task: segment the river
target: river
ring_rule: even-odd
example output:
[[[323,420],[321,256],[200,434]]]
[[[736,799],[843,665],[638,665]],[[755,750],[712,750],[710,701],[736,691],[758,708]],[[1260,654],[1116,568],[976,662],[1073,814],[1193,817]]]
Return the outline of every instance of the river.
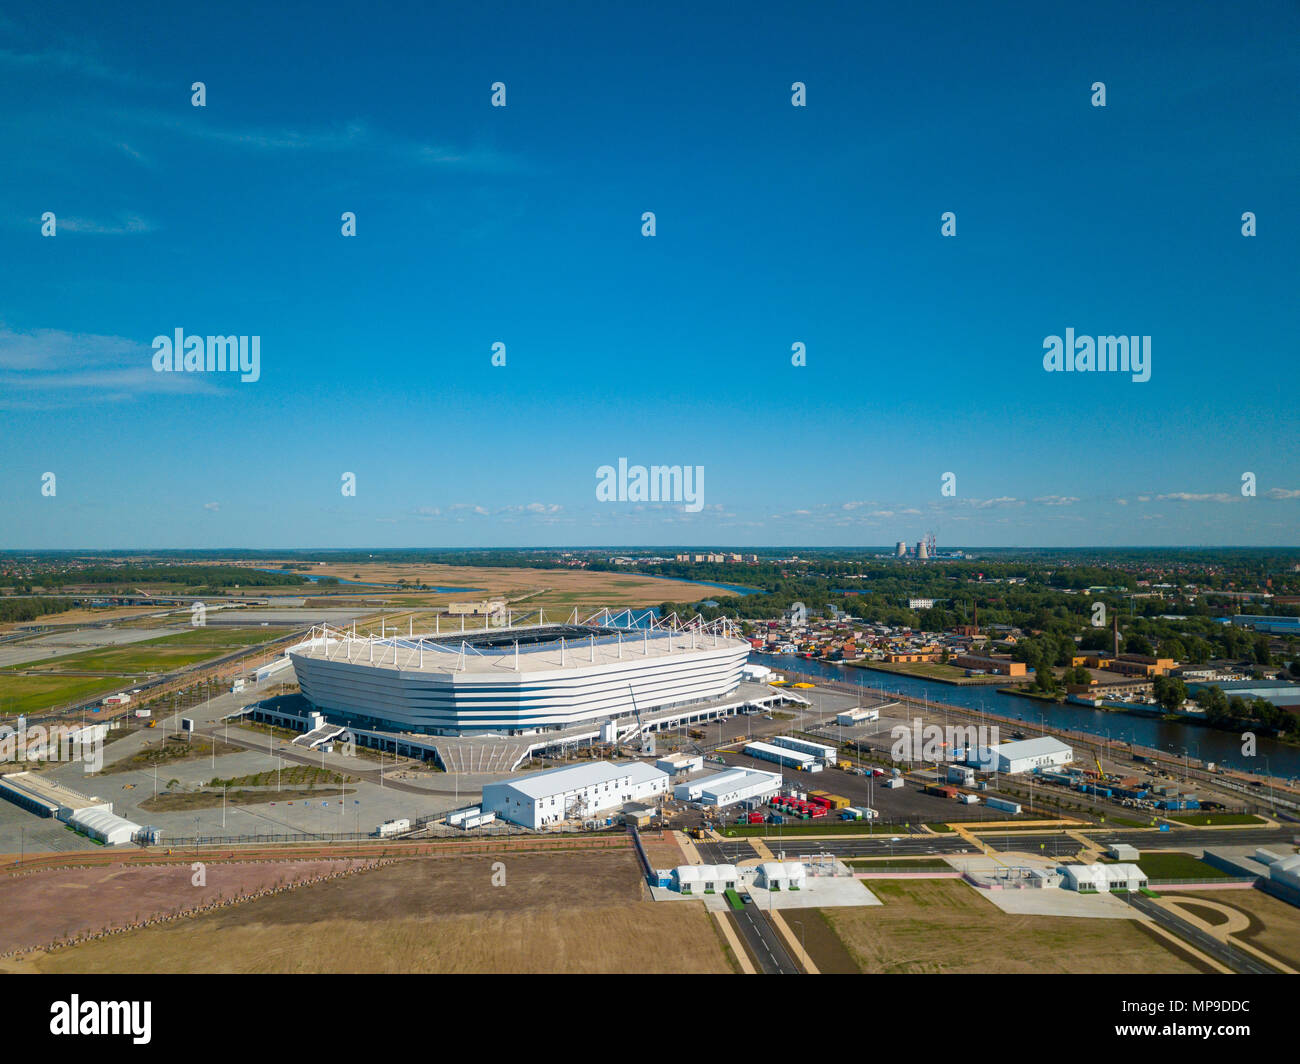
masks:
[[[1249,759],[1241,754],[1241,742],[1236,734],[1202,725],[1176,722],[1117,711],[1108,712],[1077,705],[1042,702],[999,692],[996,685],[955,685],[904,675],[838,665],[786,655],[755,654],[750,659],[756,663],[875,690],[992,712],[1025,722],[1036,729],[1044,723],[1097,736],[1123,740],[1181,756],[1185,749],[1193,759],[1212,761],[1241,772],[1273,774],[1294,781],[1300,776],[1300,749],[1260,736],[1255,757]]]

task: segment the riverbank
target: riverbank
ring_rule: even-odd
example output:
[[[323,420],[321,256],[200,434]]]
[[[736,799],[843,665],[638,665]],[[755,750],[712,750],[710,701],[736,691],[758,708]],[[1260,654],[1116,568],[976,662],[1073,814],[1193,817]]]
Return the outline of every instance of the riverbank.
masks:
[[[1003,682],[1007,678],[999,676],[964,676],[954,667],[939,663],[889,663],[870,661],[832,662],[825,659],[817,659],[828,665],[836,665],[898,675],[904,675],[956,686],[968,686],[991,685]]]
[[[856,689],[866,706],[872,696],[910,698],[918,703],[947,703],[971,713],[998,716],[1016,726],[1050,727],[1086,736],[1092,744],[1121,742],[1156,751],[1165,759],[1176,756],[1181,769],[1184,750],[1197,761],[1213,762],[1257,781],[1267,773],[1287,780],[1300,780],[1300,749],[1265,736],[1258,737],[1253,756],[1244,754],[1240,734],[1213,728],[1198,720],[1166,721],[1160,717],[1066,703],[1043,703],[1003,693],[987,685],[954,685],[894,672],[888,684],[881,673],[787,655],[764,655],[761,660],[780,672],[800,673],[815,681],[830,680],[849,690]]]

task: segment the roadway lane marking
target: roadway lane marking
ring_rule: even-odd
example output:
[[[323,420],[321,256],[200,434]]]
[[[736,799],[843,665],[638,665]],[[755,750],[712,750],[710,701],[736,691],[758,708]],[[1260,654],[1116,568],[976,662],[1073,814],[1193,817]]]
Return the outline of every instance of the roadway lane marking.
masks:
[[[715,911],[711,914],[716,918],[724,937],[736,958],[742,973],[747,974],[757,974],[749,955],[737,937],[726,912],[720,911]]]

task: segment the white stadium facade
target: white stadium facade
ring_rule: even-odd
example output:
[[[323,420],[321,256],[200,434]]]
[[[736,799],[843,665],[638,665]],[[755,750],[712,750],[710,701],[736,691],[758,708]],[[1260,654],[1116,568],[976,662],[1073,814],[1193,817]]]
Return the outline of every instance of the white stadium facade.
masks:
[[[684,623],[674,616],[661,620],[648,613],[604,611],[580,622],[576,612],[563,623],[546,623],[542,613],[534,624],[517,624],[510,618],[487,619],[487,627],[466,632],[365,636],[324,626],[313,629],[309,639],[288,651],[304,697],[333,721],[363,728],[389,729],[418,736],[537,735],[722,699],[738,690],[750,648],[725,619],[707,623],[698,617]]]

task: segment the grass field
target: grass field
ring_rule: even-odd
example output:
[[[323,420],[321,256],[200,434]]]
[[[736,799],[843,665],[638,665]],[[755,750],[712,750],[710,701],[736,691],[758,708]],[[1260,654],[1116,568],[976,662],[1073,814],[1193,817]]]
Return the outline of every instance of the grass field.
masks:
[[[1190,901],[1200,899],[1233,908],[1246,914],[1252,922],[1248,929],[1235,933],[1235,937],[1250,943],[1295,968],[1300,968],[1300,910],[1258,889],[1225,891],[1217,890],[1200,894],[1192,892],[1178,894],[1178,899]]]
[[[999,910],[974,889],[961,881],[941,880],[871,881],[870,889],[883,903],[881,907],[823,909],[819,911],[863,972],[896,974],[927,973],[1098,973],[1120,971],[1147,974],[1183,974],[1198,970],[1133,920],[1010,915]]]
[[[0,716],[28,714],[82,699],[120,691],[125,686],[121,678],[107,677],[27,676],[6,675],[0,671]]]
[[[893,869],[906,869],[919,871],[952,870],[953,866],[943,859],[937,858],[909,858],[903,857],[887,858],[844,858],[844,863],[852,868],[863,870],[886,867]]]
[[[55,658],[46,661],[7,666],[6,672],[50,673],[89,672],[127,676],[171,671],[247,647],[252,647],[283,636],[283,632],[261,627],[224,629],[203,628],[121,646],[103,648]]]
[[[753,837],[777,839],[784,837],[797,837],[801,835],[864,835],[871,834],[886,837],[908,833],[906,829],[895,826],[882,826],[873,822],[870,826],[866,821],[819,820],[787,822],[783,825],[764,824],[760,825],[730,825],[718,833],[726,837]],[[920,833],[920,825],[912,825],[911,833]]]
[[[724,973],[732,970],[711,918],[698,903],[655,903],[647,901],[632,851],[410,859],[343,879],[316,884],[193,919],[121,935],[30,959],[25,970],[73,973],[163,972],[331,972]]]
[[[1143,852],[1137,863],[1150,879],[1192,879],[1203,878],[1207,879],[1230,878],[1230,874],[1187,854],[1174,852]]]
[[[1189,826],[1236,825],[1260,824],[1265,822],[1262,818],[1251,814],[1217,813],[1198,813],[1193,812],[1167,815],[1165,819]]]

